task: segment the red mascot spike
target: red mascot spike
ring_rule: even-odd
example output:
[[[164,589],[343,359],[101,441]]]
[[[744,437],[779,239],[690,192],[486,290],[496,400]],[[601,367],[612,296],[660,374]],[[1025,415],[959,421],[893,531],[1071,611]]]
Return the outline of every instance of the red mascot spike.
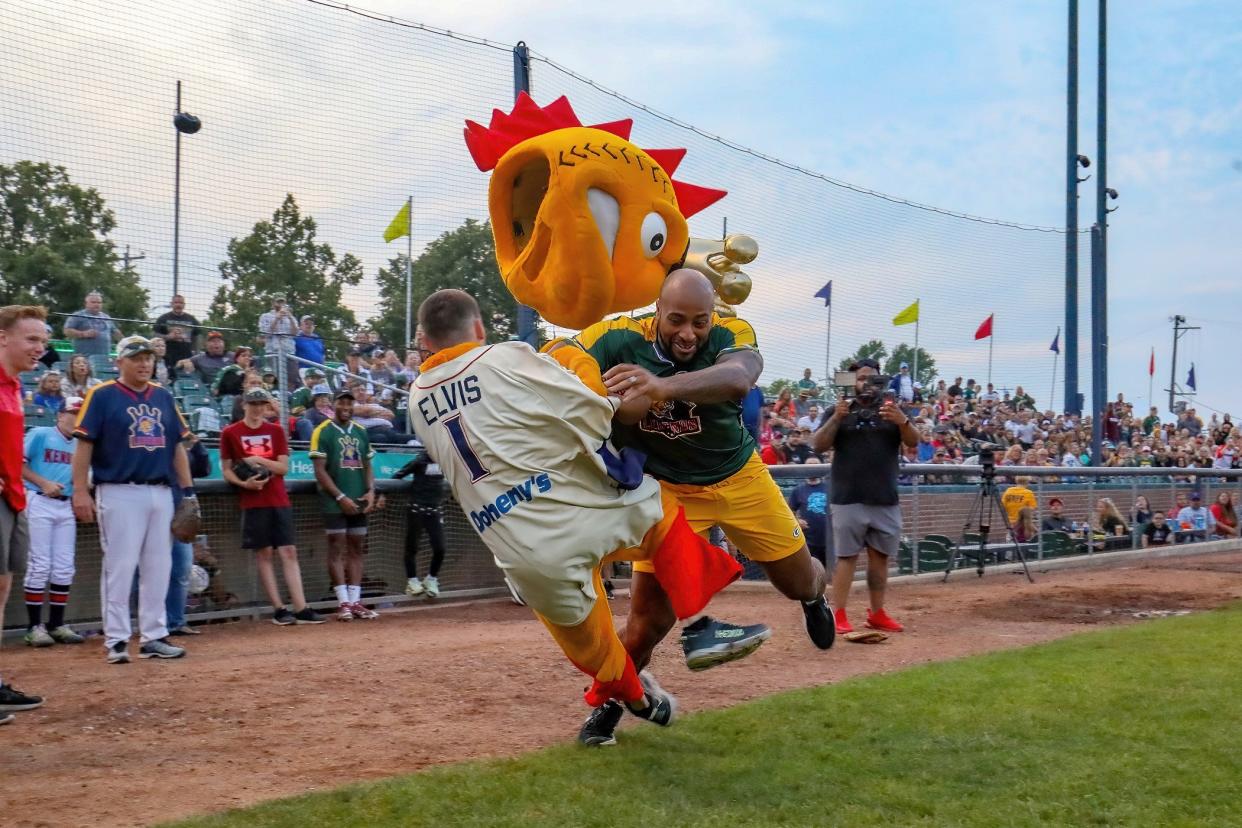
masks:
[[[497,108],[493,110],[489,126],[485,127],[467,119],[464,134],[467,147],[478,168],[485,172],[494,169],[501,157],[513,147],[525,140],[565,128],[582,126],[568,99],[563,95],[542,108],[526,93],[521,92],[511,112],[507,114]],[[709,188],[672,180],[681,213],[687,218],[711,205],[726,195],[726,191]],[[664,170],[670,179],[686,154],[686,149],[657,149],[646,151]],[[618,136],[629,141],[633,123],[631,118],[597,124],[592,127]]]
[[[727,195],[726,191],[708,188],[680,181],[673,180],[674,190],[677,196],[678,206],[683,216],[687,218],[701,211]]]

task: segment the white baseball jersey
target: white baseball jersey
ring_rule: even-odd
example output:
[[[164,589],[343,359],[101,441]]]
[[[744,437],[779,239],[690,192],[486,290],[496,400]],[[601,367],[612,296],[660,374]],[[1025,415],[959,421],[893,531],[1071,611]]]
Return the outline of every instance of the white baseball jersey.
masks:
[[[560,624],[579,624],[591,607],[581,596],[595,600],[590,577],[602,557],[619,548],[636,546],[663,514],[659,484],[648,476],[636,490],[620,490],[608,476],[598,450],[611,433],[615,400],[602,398],[553,360],[521,342],[482,345],[419,375],[412,389],[409,412],[414,432],[437,460],[461,507],[500,566],[517,585],[530,606]],[[576,596],[545,582],[574,581]]]

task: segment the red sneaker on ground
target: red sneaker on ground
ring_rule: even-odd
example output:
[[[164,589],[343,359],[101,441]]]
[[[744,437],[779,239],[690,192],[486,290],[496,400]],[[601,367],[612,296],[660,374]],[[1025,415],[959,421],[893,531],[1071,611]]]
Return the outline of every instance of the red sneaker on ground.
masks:
[[[866,626],[870,628],[887,632],[900,632],[904,631],[903,625],[890,617],[885,610],[881,609],[877,611],[868,610],[867,615]]]
[[[845,609],[839,607],[834,613],[835,628],[838,635],[843,635],[854,631],[854,629],[848,620]]]

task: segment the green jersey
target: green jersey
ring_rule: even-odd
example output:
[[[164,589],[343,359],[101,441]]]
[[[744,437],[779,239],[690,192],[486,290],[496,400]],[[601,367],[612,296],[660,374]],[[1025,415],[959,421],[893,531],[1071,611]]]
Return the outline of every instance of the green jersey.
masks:
[[[305,410],[311,407],[312,400],[311,389],[304,386],[294,391],[290,396],[288,402],[290,410],[298,409]]]
[[[675,400],[657,402],[636,425],[615,425],[613,440],[619,446],[631,447],[647,454],[646,471],[657,479],[683,484],[710,485],[737,473],[758,449],[754,441],[741,422],[741,399],[727,402],[699,404]],[[709,368],[726,354],[742,351],[757,351],[757,341],[752,327],[742,319],[713,316],[713,325],[706,341],[691,361],[679,364],[664,354],[656,339],[656,317],[652,314],[636,317],[621,317],[592,325],[577,336],[575,341],[597,361],[604,372],[622,362],[637,365],[660,377]]]
[[[342,493],[354,500],[361,498],[367,491],[367,479],[366,468],[374,454],[365,429],[360,424],[350,421],[348,428],[343,428],[332,418],[321,423],[314,431],[311,438],[309,456],[313,458],[325,458],[328,475]],[[325,513],[341,513],[340,504],[320,488],[323,509]]]

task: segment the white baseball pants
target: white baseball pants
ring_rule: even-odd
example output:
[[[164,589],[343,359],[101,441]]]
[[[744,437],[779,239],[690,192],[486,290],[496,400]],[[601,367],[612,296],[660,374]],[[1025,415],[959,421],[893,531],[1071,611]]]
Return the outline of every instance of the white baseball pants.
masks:
[[[138,613],[140,641],[144,643],[167,637],[165,604],[172,564],[170,526],[174,511],[171,489],[167,486],[120,484],[100,484],[96,489],[96,505],[103,556],[101,596],[104,607],[104,630],[107,648],[129,640],[132,630],[129,605],[135,570],[139,573]]]
[[[76,522],[70,501],[53,499],[28,491],[27,521],[29,525],[30,547],[24,584],[24,591],[43,594],[50,582],[59,585],[71,585],[75,572]]]

